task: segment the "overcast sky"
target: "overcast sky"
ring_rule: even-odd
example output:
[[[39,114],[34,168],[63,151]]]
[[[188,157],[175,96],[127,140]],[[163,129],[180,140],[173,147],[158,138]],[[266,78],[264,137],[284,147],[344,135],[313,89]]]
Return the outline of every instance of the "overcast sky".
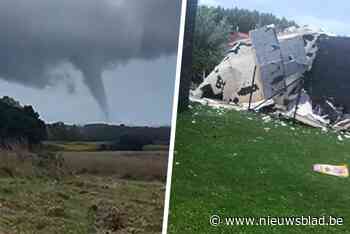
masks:
[[[149,0],[145,1],[133,0],[62,0],[58,1],[36,0],[0,0],[0,87],[0,96],[10,96],[24,104],[32,105],[45,121],[50,122],[60,121],[79,124],[98,122],[123,123],[131,125],[169,125],[171,121],[172,100],[174,91],[179,24],[180,20],[181,1]]]
[[[340,35],[346,35],[350,36],[350,24],[349,26],[350,18],[350,1],[346,0],[292,0],[294,1],[286,0],[199,0],[200,4],[215,5],[213,6],[220,5],[229,8],[235,7],[248,9],[268,13],[272,13],[280,17],[284,16],[288,19],[295,20],[300,25],[308,24],[323,29],[328,32]]]

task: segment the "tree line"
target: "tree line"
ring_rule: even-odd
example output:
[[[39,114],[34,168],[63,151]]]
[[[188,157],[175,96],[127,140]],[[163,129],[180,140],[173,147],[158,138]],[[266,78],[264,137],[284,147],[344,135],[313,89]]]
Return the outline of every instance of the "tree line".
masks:
[[[170,138],[170,127],[162,127],[130,126],[120,125],[100,124],[74,125],[68,125],[62,122],[55,122],[57,123],[47,124],[48,140],[55,141],[113,141],[117,140],[121,137],[126,135],[130,136],[145,137],[152,139],[152,141],[163,142],[169,142]]]

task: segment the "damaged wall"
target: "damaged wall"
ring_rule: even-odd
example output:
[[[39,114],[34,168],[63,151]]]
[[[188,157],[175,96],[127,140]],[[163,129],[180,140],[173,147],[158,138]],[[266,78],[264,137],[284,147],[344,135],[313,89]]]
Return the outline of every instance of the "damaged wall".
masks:
[[[250,31],[250,39],[245,39],[237,42],[222,61],[209,75],[204,81],[192,94],[196,97],[207,97],[240,104],[249,102],[250,94],[253,90],[252,102],[258,102],[271,97],[286,87],[286,91],[273,97],[274,101],[282,106],[294,99],[299,90],[299,85],[295,81],[300,78],[305,71],[311,68],[317,49],[314,45],[317,38],[314,33],[306,30],[298,33],[290,33],[277,36],[273,26],[268,26]],[[254,84],[252,86],[252,79],[256,65],[256,71]],[[302,37],[307,34],[306,38]],[[307,54],[313,55],[308,57]]]
[[[253,51],[252,45],[249,41],[245,40],[236,43],[219,65],[207,76],[203,82],[192,94],[193,96],[201,98],[204,97],[217,99],[237,103],[244,103],[249,101],[251,90],[253,93],[252,100],[254,103],[263,99],[262,86],[259,77],[260,72],[256,70],[256,75],[254,85],[251,85],[254,72],[255,62],[255,57]]]
[[[224,59],[192,94],[196,98],[211,98],[238,104],[243,108],[247,108],[251,92],[253,92],[253,108],[259,108],[262,104],[266,107],[265,101],[269,100],[269,106],[274,105],[273,111],[289,118],[293,118],[308,125],[316,127],[322,127],[330,126],[334,128],[339,125],[343,130],[345,125],[350,127],[350,100],[350,38],[329,36],[321,31],[314,31],[306,27],[290,29],[277,35],[273,26],[267,26],[250,31],[250,38],[237,42]],[[252,85],[253,72],[256,67],[255,83]]]
[[[322,35],[317,43],[319,48],[314,64],[310,72],[306,76],[306,85],[305,87],[312,100],[315,105],[320,104],[322,106],[326,99],[330,99],[335,105],[339,105],[345,107],[344,112],[349,113],[350,111],[350,38],[344,37],[333,37]]]

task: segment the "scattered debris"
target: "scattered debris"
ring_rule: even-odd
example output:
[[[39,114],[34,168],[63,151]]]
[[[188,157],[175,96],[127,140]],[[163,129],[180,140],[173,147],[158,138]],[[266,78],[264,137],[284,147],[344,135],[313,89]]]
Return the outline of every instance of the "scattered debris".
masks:
[[[271,117],[269,116],[265,116],[261,119],[266,123],[271,121]]]
[[[332,97],[322,98],[323,103],[313,103],[304,86],[304,80],[307,81],[307,75],[311,70],[319,49],[320,39],[329,37],[322,31],[317,31],[304,27],[299,28],[293,27],[287,29],[283,32],[277,33],[273,25],[271,25],[250,31],[249,37],[236,42],[223,60],[214,69],[195,90],[190,92],[190,100],[201,104],[225,109],[262,111],[283,118],[296,120],[304,124],[327,131],[329,127],[337,131],[343,131],[350,130],[350,115],[344,114],[344,107],[335,105]],[[270,121],[269,116],[263,116],[264,123]],[[281,126],[286,126],[282,121]]]
[[[350,129],[350,119],[348,118],[343,120],[342,120],[333,125],[333,129],[340,131]]]
[[[345,165],[337,166],[326,164],[314,164],[313,166],[313,170],[317,172],[319,172],[325,174],[332,175],[340,177],[347,177],[349,176],[349,172],[347,166]]]

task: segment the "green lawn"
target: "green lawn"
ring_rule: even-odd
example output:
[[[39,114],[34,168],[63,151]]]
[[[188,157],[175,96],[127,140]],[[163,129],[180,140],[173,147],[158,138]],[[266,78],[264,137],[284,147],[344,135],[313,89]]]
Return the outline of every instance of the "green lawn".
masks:
[[[342,164],[350,162],[350,139],[338,140],[336,133],[325,133],[318,129],[314,129],[296,124],[288,123],[283,127],[280,121],[263,122],[261,115],[251,113],[221,110],[200,106],[196,106],[189,111],[178,115],[170,207],[169,226],[169,233],[314,233],[350,233],[350,189],[349,178],[342,178],[320,174],[312,171],[312,165],[316,163]],[[225,217],[230,216],[276,217],[297,216],[315,216],[330,215],[344,218],[344,225],[338,226],[227,226],[222,224],[217,227],[210,226],[209,217],[215,214]]]

